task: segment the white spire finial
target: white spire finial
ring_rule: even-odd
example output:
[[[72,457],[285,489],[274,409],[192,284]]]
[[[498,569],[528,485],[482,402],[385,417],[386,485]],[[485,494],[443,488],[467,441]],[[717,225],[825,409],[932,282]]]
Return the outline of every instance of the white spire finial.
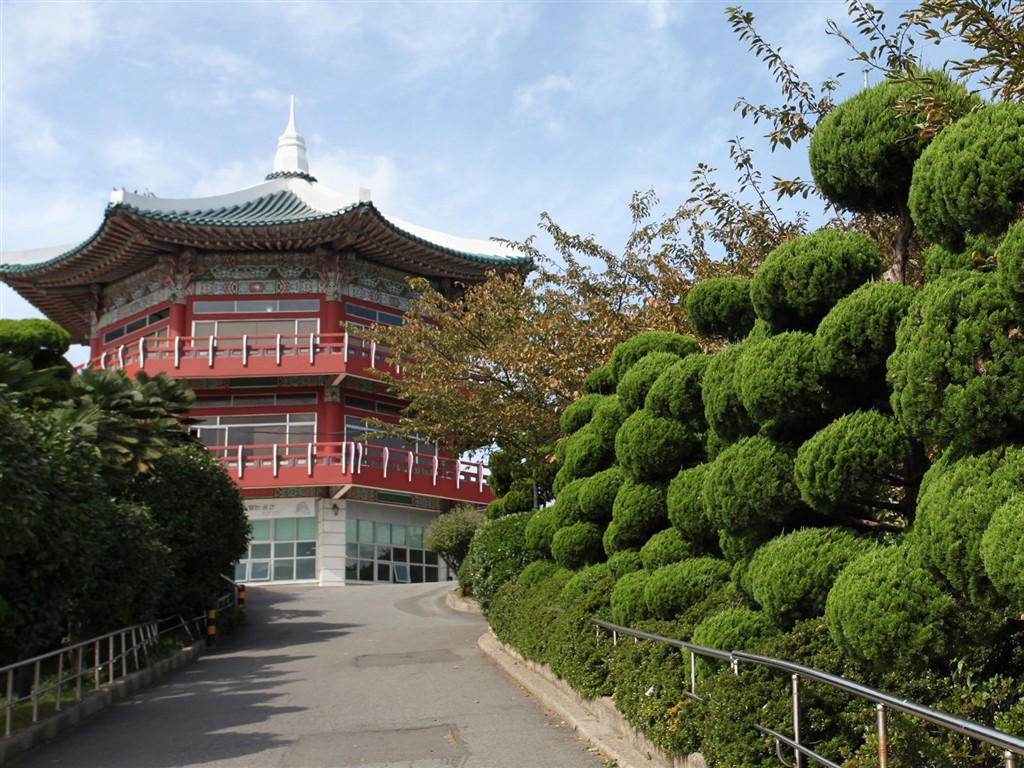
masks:
[[[273,164],[273,172],[296,172],[308,175],[309,169],[306,153],[305,140],[298,134],[295,124],[295,98],[293,94],[290,100],[289,120],[284,134],[279,137],[278,145]]]

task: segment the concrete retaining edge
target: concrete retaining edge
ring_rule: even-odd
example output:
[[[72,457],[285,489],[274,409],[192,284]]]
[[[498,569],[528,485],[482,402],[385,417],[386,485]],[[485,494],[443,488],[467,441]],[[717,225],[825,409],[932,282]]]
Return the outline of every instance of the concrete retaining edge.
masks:
[[[0,766],[39,745],[52,740],[83,723],[135,693],[151,686],[170,673],[183,667],[197,658],[205,651],[206,645],[203,639],[146,668],[130,674],[87,694],[79,701],[65,704],[61,711],[48,715],[39,722],[19,729],[8,737],[0,738]]]

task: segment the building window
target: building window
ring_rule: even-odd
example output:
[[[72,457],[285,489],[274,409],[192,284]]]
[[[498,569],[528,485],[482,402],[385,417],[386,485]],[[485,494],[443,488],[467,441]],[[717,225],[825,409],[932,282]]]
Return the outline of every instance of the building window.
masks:
[[[414,436],[408,439],[395,436],[389,436],[381,432],[376,428],[368,424],[366,419],[358,416],[346,415],[344,441],[358,441],[370,446],[386,447],[392,450],[409,451],[422,456],[436,456],[436,445],[421,436]]]
[[[216,395],[198,396],[192,409],[217,408],[254,407],[301,405],[317,404],[317,392],[308,392],[306,393],[274,393],[252,394]]]
[[[419,583],[440,581],[439,555],[423,546],[423,538],[430,529],[426,527],[401,525],[349,518],[346,522],[346,582]]]
[[[316,519],[311,517],[251,520],[252,534],[246,557],[237,563],[235,569],[235,580],[248,582],[312,580],[316,578]]]
[[[193,337],[203,338],[212,337],[218,338],[218,344],[222,347],[241,347],[242,336],[255,337],[275,337],[281,334],[283,342],[293,344],[308,340],[309,336],[319,333],[319,320],[315,318],[304,319],[291,318],[281,319],[213,320],[193,321]]]
[[[193,314],[222,314],[284,312],[320,312],[320,301],[316,299],[278,299],[268,298],[266,299],[227,300],[198,300],[193,302],[192,308]]]
[[[403,325],[403,315],[353,303],[347,303],[345,311],[346,316],[351,324],[364,327],[376,324],[395,326]]]
[[[104,333],[103,340],[105,345],[136,333],[158,323],[168,320],[170,315],[170,310],[166,307],[144,316],[137,318],[114,328],[110,329]],[[167,336],[166,329],[161,335]]]
[[[316,443],[316,413],[277,414],[254,414],[234,416],[215,416],[197,419],[190,429],[203,443],[210,447],[297,444]]]

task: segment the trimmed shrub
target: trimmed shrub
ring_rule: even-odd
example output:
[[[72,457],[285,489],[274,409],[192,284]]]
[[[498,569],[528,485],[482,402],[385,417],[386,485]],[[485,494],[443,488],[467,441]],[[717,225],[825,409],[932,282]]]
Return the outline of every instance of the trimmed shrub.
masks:
[[[648,617],[649,613],[645,599],[645,588],[651,576],[648,572],[641,570],[623,574],[615,583],[610,598],[612,617],[612,622],[620,626],[633,627],[638,622]]]
[[[616,392],[624,408],[631,413],[643,408],[648,392],[652,386],[665,371],[680,360],[680,356],[665,352],[652,352],[642,358],[629,368],[619,381]]]
[[[450,571],[457,572],[467,554],[476,530],[484,523],[485,517],[477,508],[469,505],[459,505],[434,520],[423,541],[424,546],[436,552],[443,559]]]
[[[691,337],[664,331],[648,331],[632,337],[621,343],[613,350],[610,361],[610,365],[615,382],[620,383],[628,370],[637,362],[651,352],[668,352],[683,358],[690,354],[701,353],[700,343]]]
[[[609,556],[622,549],[635,549],[641,547],[651,535],[667,527],[666,487],[660,484],[642,483],[631,480],[627,480],[617,493],[613,507],[613,518],[604,535],[604,548]]]
[[[613,580],[617,581],[626,574],[643,569],[642,559],[639,552],[635,550],[622,550],[609,557],[607,561],[608,568]]]
[[[749,345],[738,367],[741,400],[746,411],[761,428],[762,434],[781,440],[798,443],[822,421],[822,390],[814,360],[814,338],[806,333],[786,332],[773,336],[765,341]]]
[[[472,585],[472,593],[486,615],[495,594],[501,585],[515,580],[526,565],[536,559],[533,548],[527,545],[525,533],[528,524],[532,517],[539,513],[528,512],[505,516],[496,520],[487,520],[475,533],[463,567],[468,570]]]
[[[558,494],[557,499],[558,520],[561,527],[577,522],[581,520],[579,496],[589,478],[580,478],[565,485]]]
[[[765,613],[741,606],[728,608],[705,619],[695,629],[692,638],[694,644],[725,651],[751,651],[766,639],[779,632]]]
[[[615,438],[615,455],[619,465],[635,480],[648,480],[667,479],[675,476],[683,465],[696,463],[703,459],[703,446],[700,434],[676,421],[655,416],[645,408],[631,415],[620,428]]]
[[[711,356],[706,366],[701,383],[706,422],[723,442],[730,443],[756,432],[756,426],[743,405],[740,392],[741,380],[738,371],[748,344],[743,343],[731,345]]]
[[[572,574],[560,593],[559,601],[563,607],[568,607],[574,603],[585,598],[588,594],[592,595],[596,591],[604,594],[602,602],[606,605],[612,588],[612,578],[607,563],[597,563],[588,565]]]
[[[751,282],[751,299],[758,317],[768,322],[774,331],[799,330],[813,332],[823,318],[838,300],[878,274],[881,266],[876,246],[867,236],[859,233],[822,230],[783,243],[766,258]]]
[[[610,654],[611,638],[603,633],[598,637],[590,618],[595,614],[604,619],[610,619],[610,596],[613,585],[606,566],[601,564],[587,567],[571,578],[560,594],[563,610],[554,614],[553,640],[551,644],[550,661],[552,671],[573,688],[586,696],[607,696],[612,692],[608,683],[608,665],[606,660]]]
[[[966,237],[981,234],[997,236],[1003,233],[1019,214],[1024,200],[1024,105],[1012,101],[988,105],[945,128],[923,152],[915,167],[908,202],[914,222],[923,236],[954,251],[963,249]]]
[[[789,629],[797,620],[819,616],[824,612],[827,595],[840,571],[854,558],[865,551],[870,545],[869,541],[855,536],[847,530],[836,528],[806,528],[771,540],[756,550],[744,575],[744,581],[766,616],[782,629]]]
[[[550,578],[560,570],[560,566],[553,562],[546,560],[538,560],[527,564],[517,578],[517,583],[523,587],[529,587]]]
[[[495,517],[533,510],[533,481],[529,478],[523,478],[513,482],[508,492],[501,499],[501,507],[496,511]],[[487,516],[492,516],[489,506]]]
[[[644,407],[658,417],[674,419],[683,423],[691,424],[698,432],[704,432],[707,428],[701,389],[701,378],[709,360],[708,355],[689,355],[670,367],[657,379],[648,392]]]
[[[603,398],[598,394],[585,394],[577,400],[566,407],[560,417],[560,426],[563,433],[567,435],[574,433],[590,422],[595,405]]]
[[[573,570],[604,560],[604,554],[602,542],[602,531],[595,523],[579,522],[566,527],[561,528],[554,534],[551,544],[551,552],[556,562],[563,567]]]
[[[1024,494],[1018,493],[994,512],[982,538],[980,551],[986,574],[999,594],[1013,605],[1021,607],[1024,614],[1024,522]]]
[[[750,281],[744,278],[732,277],[720,277],[699,281],[686,296],[686,309],[691,325],[698,334],[707,338],[739,341],[749,333],[756,318],[750,296]]]
[[[654,571],[663,566],[683,560],[693,556],[692,548],[676,528],[668,528],[651,536],[641,548],[640,553],[641,560],[644,568],[650,571]]]
[[[559,515],[556,504],[534,512],[524,529],[524,539],[525,545],[531,553],[538,557],[547,559],[551,557],[551,545],[554,534],[560,527]],[[460,570],[460,585],[461,581],[461,568]]]
[[[611,453],[614,449],[615,437],[619,429],[629,414],[615,394],[604,397],[600,402],[595,405],[592,420],[589,427],[599,438],[603,446]]]
[[[619,467],[612,467],[583,480],[578,495],[579,516],[582,521],[604,524],[612,519],[613,508],[615,497],[627,477],[626,472]]]
[[[1000,283],[1005,291],[1017,305],[1019,309],[1024,308],[1024,222],[1020,222],[1010,227],[998,248],[998,274]]]
[[[560,494],[567,484],[575,480],[588,477],[605,468],[610,462],[613,456],[614,445],[606,444],[593,426],[588,424],[561,442],[563,459],[552,487],[556,495]]]
[[[551,649],[556,637],[555,610],[561,592],[571,575],[568,571],[558,570],[550,576],[527,585],[521,585],[515,580],[503,584],[496,590],[487,612],[488,623],[498,639],[515,647],[527,658],[546,663],[551,657]]]
[[[910,563],[905,547],[887,547],[869,551],[857,557],[840,573],[828,595],[825,616],[832,637],[846,656],[878,672],[892,670],[919,671],[924,665],[944,657],[949,637],[947,626],[956,607],[956,600],[944,593],[925,570]]]
[[[616,385],[615,378],[610,365],[605,365],[595,369],[584,378],[583,389],[584,393],[591,394],[609,395],[614,393]]]
[[[997,444],[1024,440],[1024,411],[1019,407],[1024,400],[1024,335],[1020,334],[1021,315],[1013,308],[996,274],[960,273],[927,285],[898,329],[896,348],[887,365],[893,383],[892,408],[909,433],[935,452],[949,448],[977,453]]]
[[[722,560],[710,557],[697,557],[660,567],[652,573],[644,588],[644,599],[651,616],[656,618],[671,619],[682,613],[695,604],[705,599],[728,582],[730,569],[729,564]]]
[[[717,545],[717,530],[705,513],[702,498],[702,490],[708,464],[703,464],[681,471],[669,484],[667,496],[667,509],[670,522],[696,550],[712,554]]]
[[[947,277],[958,271],[987,271],[995,261],[997,241],[989,236],[968,237],[966,245],[962,251],[952,252],[937,243],[926,249],[922,255],[924,271],[926,282],[933,282],[943,277]]]

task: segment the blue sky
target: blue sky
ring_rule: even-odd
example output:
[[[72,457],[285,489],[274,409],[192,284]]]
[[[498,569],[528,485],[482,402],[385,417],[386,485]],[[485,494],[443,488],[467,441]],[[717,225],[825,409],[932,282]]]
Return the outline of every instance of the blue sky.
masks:
[[[287,125],[288,95],[296,95],[298,131],[306,138],[311,174],[340,194],[368,186],[379,208],[406,221],[465,237],[524,239],[534,233],[542,210],[571,231],[592,234],[613,250],[624,242],[630,226],[627,204],[633,191],[654,187],[665,206],[676,207],[690,195],[689,174],[700,161],[728,170],[727,140],[743,135],[766,174],[806,175],[805,147],[772,155],[760,137],[768,129],[744,121],[732,107],[741,95],[753,101],[779,101],[770,73],[729,30],[724,2],[326,3],[286,2],[1,2],[0,15],[0,252],[81,242],[96,230],[113,187],[152,192],[164,198],[221,194],[260,182],[270,169],[278,137]],[[845,2],[737,2],[756,14],[760,32],[779,46],[803,78],[813,83],[846,69],[845,93],[861,88],[862,76],[840,41],[825,35],[825,19],[845,20]],[[6,286],[0,286],[0,317],[40,316]],[[902,4],[879,3],[895,16]]]

